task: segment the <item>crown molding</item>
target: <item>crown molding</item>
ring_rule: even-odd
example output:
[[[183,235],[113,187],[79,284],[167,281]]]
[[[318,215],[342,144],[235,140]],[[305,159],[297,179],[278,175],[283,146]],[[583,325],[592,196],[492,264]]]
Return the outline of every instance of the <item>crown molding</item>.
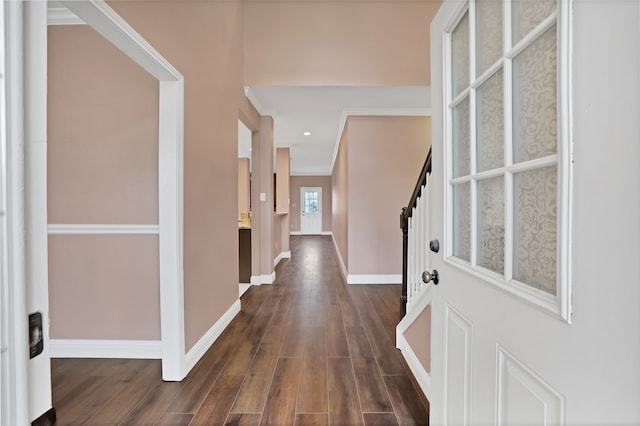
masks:
[[[432,116],[432,109],[428,108],[357,108],[355,109],[343,109],[337,135],[332,158],[330,173],[332,176],[340,144],[340,143],[346,122],[349,116]]]
[[[254,107],[258,113],[262,116],[270,116],[275,119],[276,115],[276,112],[270,109],[265,109],[262,105],[253,91],[250,86],[245,86],[244,89],[245,95]]]
[[[48,25],[86,25],[86,22],[85,22],[67,8],[65,7],[53,7],[49,6],[47,16],[47,21]]]
[[[333,172],[324,170],[325,171],[296,171],[292,170],[290,173],[290,176],[331,176]]]

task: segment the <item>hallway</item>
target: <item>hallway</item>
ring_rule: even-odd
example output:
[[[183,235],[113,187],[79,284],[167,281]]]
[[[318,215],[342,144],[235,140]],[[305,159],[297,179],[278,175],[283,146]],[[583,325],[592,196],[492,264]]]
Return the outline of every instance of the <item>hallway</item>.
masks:
[[[345,287],[331,237],[323,236],[291,236],[292,258],[281,262],[276,269],[277,279],[273,285],[253,286],[242,298],[242,310],[182,383],[165,383],[160,380],[160,360],[52,359],[53,403],[58,415],[58,425],[84,424],[91,425],[259,425],[393,425],[428,424],[428,411],[411,378],[402,356],[394,347],[400,291],[400,285],[360,285]]]

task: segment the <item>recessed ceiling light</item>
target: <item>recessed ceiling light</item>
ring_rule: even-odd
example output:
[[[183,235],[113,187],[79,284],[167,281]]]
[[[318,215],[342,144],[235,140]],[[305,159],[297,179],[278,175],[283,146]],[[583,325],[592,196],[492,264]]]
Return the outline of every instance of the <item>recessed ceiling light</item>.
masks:
[[[306,131],[302,134],[305,136],[310,136],[311,134],[311,132],[307,131]]]

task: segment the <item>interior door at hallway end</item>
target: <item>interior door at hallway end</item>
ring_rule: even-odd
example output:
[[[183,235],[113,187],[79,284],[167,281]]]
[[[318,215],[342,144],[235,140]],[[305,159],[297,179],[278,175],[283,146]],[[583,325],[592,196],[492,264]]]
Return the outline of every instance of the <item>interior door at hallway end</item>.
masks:
[[[300,194],[300,229],[302,234],[322,234],[322,187],[301,187]]]

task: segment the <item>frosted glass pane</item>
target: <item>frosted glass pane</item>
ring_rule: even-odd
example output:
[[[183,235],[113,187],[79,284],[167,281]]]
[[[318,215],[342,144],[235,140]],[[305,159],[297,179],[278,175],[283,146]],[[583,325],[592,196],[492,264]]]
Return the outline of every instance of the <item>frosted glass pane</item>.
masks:
[[[477,264],[488,269],[501,274],[504,274],[504,178],[501,176],[495,178],[479,181],[477,185],[477,198],[478,206],[477,210],[478,218],[478,243]]]
[[[513,29],[512,36],[514,45],[518,42],[528,33],[541,23],[545,19],[556,9],[557,5],[556,0],[517,0],[512,2]]]
[[[504,166],[504,113],[503,90],[503,71],[501,69],[478,88],[476,94],[476,98],[477,106],[476,110],[477,148],[476,154],[477,166],[477,171],[484,171]]]
[[[469,17],[467,12],[454,30],[451,37],[452,51],[452,85],[453,97],[456,96],[469,85],[469,58],[470,54],[469,43]]]
[[[502,56],[503,44],[503,4],[502,0],[476,0],[476,75],[479,76],[498,60]]]
[[[453,171],[453,176],[457,177],[470,174],[470,121],[469,98],[467,97],[453,109]]]
[[[471,223],[470,186],[468,182],[463,184],[453,185],[453,255],[470,262]]]
[[[513,60],[513,87],[514,105],[513,118],[514,162],[520,162],[537,158],[556,153],[558,136],[557,129],[557,57],[556,28],[553,27]]]
[[[514,255],[513,276],[516,280],[556,296],[557,225],[557,167],[553,166],[515,174],[514,180]]]

